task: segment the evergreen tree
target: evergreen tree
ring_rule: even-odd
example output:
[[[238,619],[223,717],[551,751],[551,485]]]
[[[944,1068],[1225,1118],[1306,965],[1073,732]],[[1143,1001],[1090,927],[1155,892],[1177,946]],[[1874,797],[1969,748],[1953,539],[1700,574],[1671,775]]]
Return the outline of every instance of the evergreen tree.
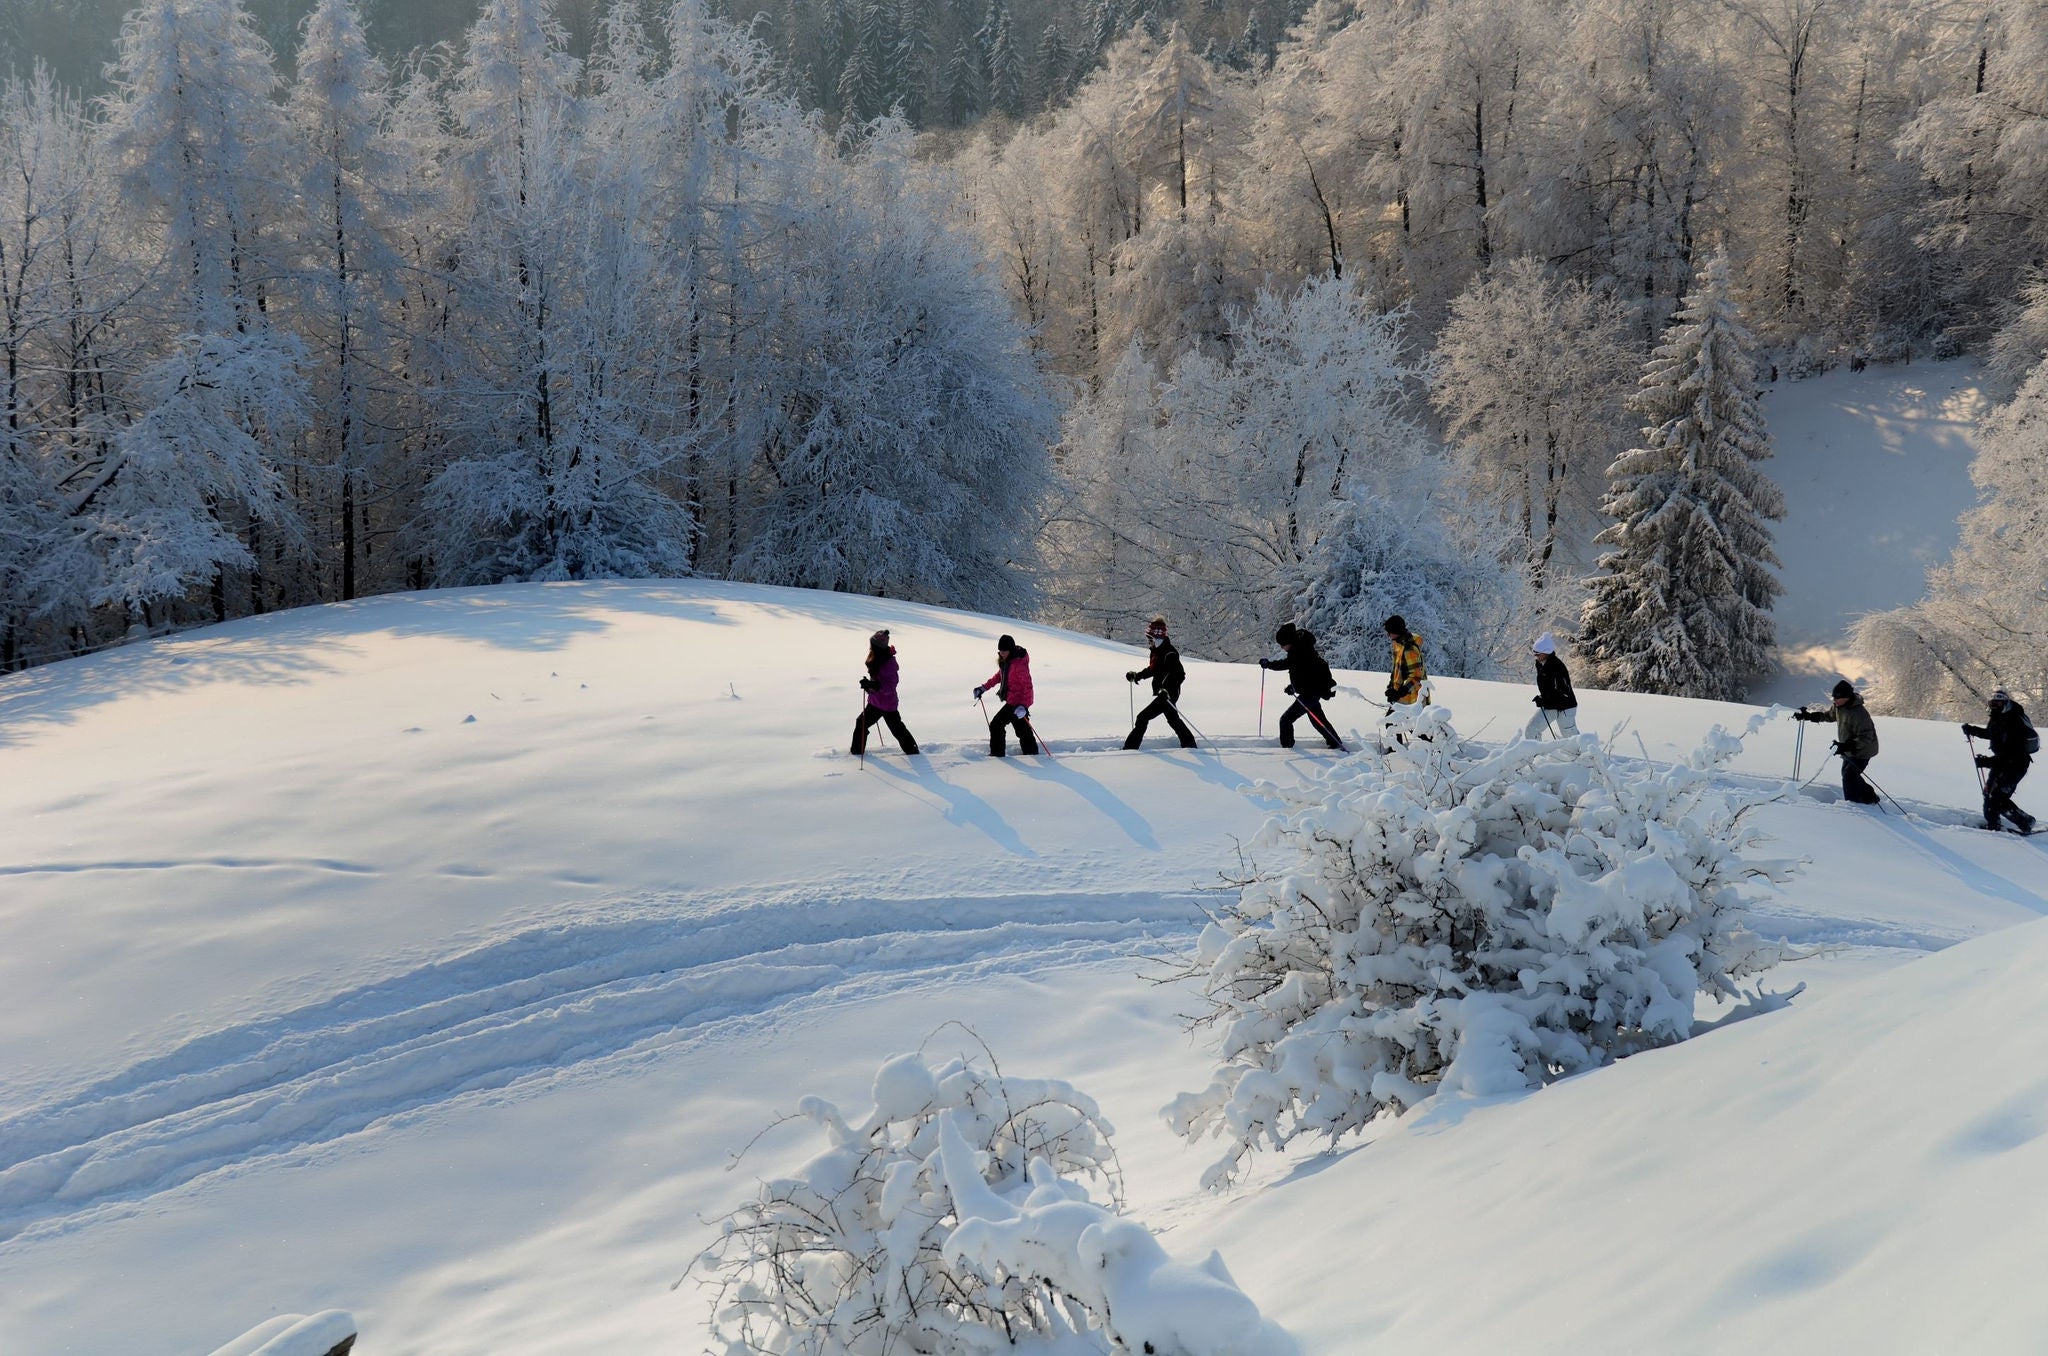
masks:
[[[1006,6],[998,4],[994,11],[993,27],[988,48],[989,95],[991,106],[1014,116],[1022,112],[1024,91],[1024,70],[1022,58],[1014,39],[1010,14]]]
[[[945,70],[943,107],[948,120],[958,126],[971,121],[983,111],[985,98],[981,67],[981,53],[970,36],[962,36],[956,44]]]
[[[1770,606],[1781,588],[1767,567],[1777,564],[1768,523],[1784,516],[1783,497],[1757,465],[1771,454],[1756,393],[1751,337],[1737,315],[1725,254],[1717,254],[1699,273],[1692,296],[1651,358],[1631,408],[1647,420],[1644,444],[1622,455],[1610,470],[1611,486],[1602,510],[1616,521],[1596,539],[1612,548],[1599,562],[1606,574],[1594,580],[1583,614],[1580,650],[1601,682],[1628,690],[1741,701],[1749,677],[1767,668],[1775,642]]]
[[[1036,103],[1041,107],[1052,107],[1063,101],[1069,90],[1069,72],[1073,59],[1058,24],[1047,24],[1040,40],[1037,53]]]

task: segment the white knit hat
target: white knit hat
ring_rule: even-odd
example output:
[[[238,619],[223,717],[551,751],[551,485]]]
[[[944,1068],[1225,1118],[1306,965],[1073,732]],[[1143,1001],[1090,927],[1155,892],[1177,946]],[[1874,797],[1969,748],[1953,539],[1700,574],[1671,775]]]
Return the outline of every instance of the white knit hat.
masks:
[[[1550,655],[1555,653],[1555,643],[1551,633],[1545,632],[1534,641],[1532,648],[1538,654]]]

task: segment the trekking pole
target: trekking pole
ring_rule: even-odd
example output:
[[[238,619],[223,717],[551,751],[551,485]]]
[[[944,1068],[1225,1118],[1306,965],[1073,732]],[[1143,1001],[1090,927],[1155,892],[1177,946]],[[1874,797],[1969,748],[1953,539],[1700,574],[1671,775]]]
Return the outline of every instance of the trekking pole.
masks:
[[[1135,684],[1127,681],[1127,709],[1131,723],[1135,726]]]
[[[1988,795],[1988,790],[1985,771],[1977,762],[1974,747],[1974,738],[1965,730],[1965,736],[1970,752],[1972,763],[1980,788],[1980,797]]]
[[[1043,754],[1049,759],[1055,758],[1049,746],[1049,742],[1039,735],[1029,717],[1024,717],[1021,722],[1023,728],[1029,732]]]
[[[1263,713],[1265,701],[1266,679],[1267,670],[1261,665],[1261,674],[1258,713],[1258,737],[1263,738]]]
[[[1803,756],[1803,743],[1805,723],[1795,718],[1795,761],[1792,779],[1796,781],[1799,779]]]
[[[1559,735],[1554,721],[1548,709],[1539,707],[1553,740],[1559,739]]]
[[[1203,730],[1190,719],[1185,714],[1170,697],[1168,701],[1169,708],[1173,710],[1175,716],[1182,720],[1197,736],[1205,745],[1212,742]]]
[[[1890,802],[1894,808],[1904,817],[1907,813],[1891,794],[1866,775],[1862,779],[1885,800]]]

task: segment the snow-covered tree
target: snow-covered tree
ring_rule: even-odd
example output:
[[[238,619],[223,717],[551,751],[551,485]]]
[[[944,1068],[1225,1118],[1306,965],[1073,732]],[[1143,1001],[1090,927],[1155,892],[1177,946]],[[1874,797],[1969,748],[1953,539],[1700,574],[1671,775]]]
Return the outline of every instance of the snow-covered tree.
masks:
[[[886,119],[866,138],[849,166],[820,159],[816,181],[834,188],[786,229],[773,306],[736,399],[762,420],[743,492],[751,509],[733,572],[763,582],[863,592],[1014,613],[1032,604],[1036,539],[1049,479],[1047,450],[1057,427],[1057,409],[989,271],[967,238],[943,224],[939,204],[950,188],[930,181],[910,154],[908,128]]]
[[[1643,443],[1615,460],[1603,510],[1614,522],[1596,540],[1608,546],[1585,605],[1578,647],[1602,684],[1633,690],[1740,701],[1750,677],[1767,669],[1776,640],[1770,608],[1781,588],[1769,568],[1777,563],[1768,523],[1784,516],[1783,497],[1759,466],[1771,453],[1757,395],[1751,340],[1737,312],[1725,257],[1718,255],[1702,268],[1690,299],[1653,355],[1630,407],[1647,421]]]
[[[906,1350],[941,1356],[1109,1356],[1113,1353],[1170,1352],[1185,1356],[1292,1356],[1299,1349],[1238,1290],[1217,1253],[1195,1266],[1173,1262],[1146,1226],[1122,1215],[1121,1179],[1108,1141],[1113,1130],[1090,1098],[1064,1081],[1000,1076],[959,1057],[934,1066],[917,1053],[885,1061],[874,1076],[872,1111],[855,1121],[821,1098],[804,1098],[797,1114],[823,1131],[825,1148],[791,1174],[764,1180],[754,1199],[724,1217],[720,1239],[701,1255],[719,1299],[712,1336],[732,1350],[824,1356],[878,1356]]]
[[[1382,623],[1390,615],[1399,613],[1428,645],[1429,670],[1446,676],[1495,677],[1505,663],[1520,659],[1525,641],[1527,587],[1519,559],[1503,552],[1489,517],[1445,494],[1431,495],[1412,485],[1407,495],[1397,500],[1365,490],[1356,490],[1301,566],[1291,612],[1294,621],[1317,636],[1319,651],[1336,667],[1379,670],[1388,664],[1388,646]]]
[[[1535,260],[1519,257],[1492,271],[1456,299],[1438,342],[1433,400],[1445,419],[1445,430],[1474,487],[1498,505],[1521,539],[1529,582],[1540,591],[1558,566],[1570,575],[1588,564],[1584,554],[1604,483],[1601,475],[1617,453],[1636,358],[1625,339],[1626,315],[1609,295],[1581,283],[1555,276]]]
[[[161,260],[154,305],[169,342],[138,386],[148,397],[96,467],[76,508],[110,547],[108,573],[95,596],[134,608],[210,579],[214,616],[227,617],[226,569],[248,570],[251,610],[265,607],[264,571],[281,538],[294,545],[300,536],[296,506],[282,495],[280,475],[306,406],[301,346],[272,322],[271,302],[279,286],[289,160],[271,53],[239,0],[147,0],[124,23],[108,114],[110,144],[124,191]],[[138,494],[139,482],[154,483],[175,498],[157,505]],[[188,484],[171,469],[202,467],[212,471]],[[123,509],[139,517],[114,521]]]
[[[1088,581],[1063,570],[1067,597],[1082,596],[1084,610],[1105,617],[1163,609],[1194,624],[1188,639],[1213,654],[1256,654],[1275,624],[1287,617],[1320,540],[1348,514],[1354,492],[1364,490],[1394,501],[1426,494],[1430,472],[1442,470],[1412,414],[1425,385],[1422,366],[1409,351],[1402,313],[1377,311],[1345,283],[1323,277],[1288,298],[1266,291],[1232,320],[1237,352],[1226,362],[1195,351],[1174,365],[1157,394],[1158,428],[1145,440],[1131,439],[1134,383],[1125,373],[1077,410],[1066,470],[1084,484],[1128,483],[1113,496],[1099,499],[1115,516],[1096,527],[1116,543],[1118,570],[1089,598]],[[1141,464],[1127,460],[1139,448],[1147,449]]]
[[[1778,953],[1742,928],[1755,882],[1786,880],[1795,864],[1756,857],[1753,811],[1770,797],[1735,791],[1715,775],[1742,743],[1717,727],[1687,763],[1667,767],[1613,757],[1594,739],[1514,742],[1496,752],[1461,743],[1440,706],[1419,711],[1408,744],[1342,761],[1300,787],[1262,787],[1283,805],[1250,846],[1258,874],[1203,932],[1187,972],[1204,986],[1220,1064],[1206,1089],[1180,1096],[1166,1109],[1170,1124],[1187,1138],[1219,1137],[1227,1148],[1203,1178],[1212,1187],[1239,1176],[1251,1151],[1309,1135],[1334,1139],[1442,1093],[1498,1096],[1689,1036],[1697,995],[1734,998],[1739,981],[1775,963]]]

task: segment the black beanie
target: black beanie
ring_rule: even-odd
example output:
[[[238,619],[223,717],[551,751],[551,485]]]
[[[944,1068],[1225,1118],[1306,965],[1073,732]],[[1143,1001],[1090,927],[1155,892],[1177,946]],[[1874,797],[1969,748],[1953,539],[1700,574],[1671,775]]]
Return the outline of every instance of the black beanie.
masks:
[[[1282,646],[1290,645],[1295,639],[1297,632],[1296,627],[1291,623],[1284,623],[1275,631],[1274,638],[1275,643]]]
[[[1846,680],[1839,680],[1832,689],[1832,697],[1837,699],[1855,696],[1855,690],[1852,684]]]
[[[997,642],[997,648],[1000,650],[1014,650],[1016,647],[1013,637],[1007,634],[1000,636]]]

